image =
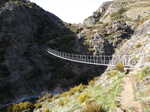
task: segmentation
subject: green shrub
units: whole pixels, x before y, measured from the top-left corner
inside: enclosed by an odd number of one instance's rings
[[[37,109],[42,107],[42,104],[40,103],[37,103],[33,106]]]
[[[22,102],[18,104],[13,104],[7,108],[7,112],[22,112],[24,110],[30,109],[29,110],[34,108],[33,104],[29,102]]]
[[[63,97],[70,96],[77,92],[82,92],[82,91],[86,86],[82,84],[81,84],[77,86],[73,88],[72,88],[68,91],[61,94],[60,96]]]
[[[63,106],[68,103],[69,99],[68,101],[68,98],[62,98],[64,99],[60,99],[58,102],[58,105]]]
[[[41,102],[42,102],[46,100],[52,101],[51,100],[51,99],[53,96],[53,95],[49,93],[45,93],[45,95],[44,93],[42,97],[38,97],[40,98],[36,101]]]
[[[88,82],[88,86],[89,85],[93,86],[95,84],[95,80],[92,80]]]
[[[79,102],[82,103],[86,102],[90,97],[91,96],[87,93],[82,93],[78,98]]]
[[[70,89],[70,91],[74,93],[77,92],[81,92],[86,86],[82,84],[80,84],[80,85]]]

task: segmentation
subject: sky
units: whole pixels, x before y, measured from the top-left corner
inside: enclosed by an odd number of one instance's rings
[[[53,13],[64,21],[70,23],[82,23],[84,19],[92,15],[93,12],[97,10],[104,1],[108,1],[106,0],[30,0],[40,6],[44,9],[52,13]]]

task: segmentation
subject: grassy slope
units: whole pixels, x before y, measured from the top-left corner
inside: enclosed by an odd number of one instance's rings
[[[125,106],[121,104],[122,98],[121,100],[122,94],[121,94],[124,89],[124,85],[123,81],[128,77],[130,77],[134,78],[135,82],[134,95],[134,100],[142,105],[143,110],[144,108],[144,112],[149,112],[150,108],[149,107],[149,103],[150,93],[149,95],[150,87],[149,83],[150,77],[149,79],[150,71],[150,66],[145,66],[145,67],[135,70],[128,74],[124,72],[120,72],[118,68],[118,71],[117,68],[113,70],[108,71],[103,74],[103,76],[95,78],[94,80],[90,81],[88,85],[84,85],[80,84],[80,85],[70,89],[70,90],[63,93],[59,95],[52,97],[48,94],[48,95],[41,98],[38,101],[34,106],[35,109],[34,112],[116,112],[124,107]],[[26,107],[29,108],[33,108],[33,105],[24,105],[24,103],[21,103],[17,105],[12,106],[14,107],[8,109],[12,110],[8,112],[22,112],[19,110],[23,109],[23,111]],[[137,112],[133,110],[135,109],[135,105],[131,106],[130,103],[129,104],[125,104],[126,108],[125,107],[126,112]],[[101,111],[99,111],[98,111],[100,105],[102,107]],[[15,111],[12,109],[18,110],[20,111]]]
[[[93,103],[97,104],[102,106],[106,112],[112,112],[112,111],[116,112],[118,108],[121,108],[122,106],[120,103],[120,96],[123,89],[123,79],[129,76],[131,76],[135,78],[135,85],[137,85],[134,89],[135,96],[135,100],[137,100],[143,105],[144,111],[145,112],[149,112],[150,110],[150,105],[149,100],[150,96],[149,92],[150,90],[150,86],[149,82],[150,78],[146,78],[150,75],[150,66],[147,66],[136,69],[130,73],[126,74],[125,72],[121,72],[120,69],[110,69],[110,71],[106,71],[101,77],[98,77],[91,81],[90,81],[88,85],[82,85],[82,84],[73,88],[68,91],[56,96],[48,98],[45,95],[43,100],[43,98],[40,99],[41,101],[35,104],[36,109],[33,111],[38,112],[84,112],[83,110],[89,105]],[[127,49],[129,52],[129,54],[133,54],[137,51],[141,51],[141,48],[143,51],[143,45],[136,43],[139,42],[134,40],[133,46],[131,48]],[[126,112],[135,112],[133,108],[126,108]],[[128,11],[126,11],[128,17],[128,13],[132,13],[132,10]],[[128,46],[125,46],[121,48],[124,49]],[[137,25],[143,24],[144,21],[139,24]],[[145,53],[147,49],[145,46]],[[133,21],[134,23],[137,21]],[[142,42],[140,39],[138,40]],[[91,112],[93,111],[88,111]]]
[[[104,83],[101,79],[101,77],[99,78],[95,78],[94,80],[90,81],[88,86],[80,85],[76,87],[69,90],[70,91],[65,92],[60,95],[56,96],[51,99],[47,99],[47,101],[41,103],[42,105],[42,109],[48,109],[53,112],[72,112],[79,109],[80,110],[81,110],[88,104],[94,102],[103,106],[103,108],[110,111],[117,107],[118,103],[116,100],[121,90],[121,85],[122,79],[125,74],[118,71],[112,71],[114,72],[110,72],[106,73],[109,74],[109,77],[107,77],[103,76],[106,78],[107,82]]]
[[[93,102],[100,105],[108,112],[117,111],[118,108],[122,108],[122,106],[120,103],[120,96],[123,89],[123,79],[129,76],[131,76],[136,79],[135,80],[135,85],[137,85],[134,89],[135,99],[141,103],[144,109],[144,112],[148,112],[150,110],[148,100],[150,96],[149,94],[150,88],[149,90],[149,85],[147,77],[148,76],[150,75],[150,69],[149,65],[144,67],[138,68],[133,71],[130,73],[126,74],[125,72],[121,72],[118,68],[116,70],[110,69],[110,71],[106,71],[102,76],[94,79],[95,80],[90,81],[88,85],[86,86],[80,85],[74,88],[73,88],[66,92],[52,98],[48,99],[47,99],[43,102],[41,102],[41,106],[38,110],[49,110],[49,112],[74,112],[74,111],[78,112],[82,112],[86,106],[87,105],[91,104]],[[141,51],[142,48],[147,56],[147,54],[149,48],[142,46],[144,45],[138,46],[137,45],[139,41],[143,43],[147,44],[146,42],[150,41],[144,37],[146,36],[140,35],[141,38],[136,40],[136,38],[131,40],[134,42],[130,49],[127,48],[128,51],[132,51],[132,52],[128,54],[137,54],[137,51]],[[130,17],[130,15],[128,15],[129,12],[132,13],[135,11],[129,10],[137,7],[136,5],[132,5],[126,9],[129,11],[122,12],[126,14],[125,15]],[[134,112],[134,108],[126,108],[126,112]],[[144,23],[144,21],[139,23],[139,21],[134,21],[134,24],[136,24],[140,25]],[[119,53],[124,52],[127,46],[123,46],[121,50],[123,51]],[[140,6],[143,7],[143,6],[144,5]],[[138,87],[140,86],[141,88]],[[91,112],[93,111],[88,111]]]
[[[145,80],[148,75],[150,75],[150,67],[145,67],[143,68],[138,70],[138,71],[130,73],[131,74],[126,74],[117,70],[113,70],[109,71],[106,73],[101,77],[96,78],[88,83],[90,84],[86,86],[82,85],[80,85],[76,87],[71,89],[68,91],[61,94],[57,96],[51,97],[53,98],[46,99],[46,101],[39,103],[35,104],[37,105],[41,105],[39,110],[46,111],[44,110],[49,110],[49,112],[73,112],[79,110],[81,110],[78,112],[82,112],[86,106],[94,102],[95,103],[101,105],[106,112],[111,112],[117,110],[117,108],[121,108],[120,99],[119,100],[121,92],[123,89],[123,79],[131,75],[136,79],[136,84]],[[148,103],[149,102],[143,101],[144,99],[147,100],[150,96],[148,93],[144,92],[149,90],[149,86],[147,86],[143,92],[143,94],[137,87],[135,91],[137,100],[138,100],[143,104],[144,104],[143,108],[146,110],[149,110]],[[134,112],[132,109],[128,108],[126,110],[133,112]],[[38,111],[38,106],[37,109]]]

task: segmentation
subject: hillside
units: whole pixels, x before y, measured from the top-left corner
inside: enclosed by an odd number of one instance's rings
[[[100,73],[104,71],[105,67],[98,69],[98,67],[89,65],[90,66],[63,61],[51,56],[46,52],[49,47],[59,50],[71,52],[88,52],[78,48],[82,48],[81,44],[79,43],[75,33],[70,30],[63,21],[58,18],[58,17],[51,13],[47,12],[35,4],[27,0],[1,0],[0,3],[0,92],[1,90],[0,97],[0,108],[7,104],[14,103],[30,99],[35,98],[44,92],[48,92],[57,93],[82,82],[85,83],[95,75],[91,74],[99,75],[96,73]]]
[[[35,105],[37,106],[34,112],[37,112],[49,110],[49,112],[104,112],[148,112],[150,111],[149,104],[149,91],[150,87],[149,82],[150,68],[149,64],[150,64],[149,56],[150,52],[150,48],[149,44],[150,40],[149,35],[147,35],[147,31],[149,30],[149,27],[145,27],[150,25],[150,21],[148,20],[138,27],[136,31],[134,32],[138,32],[138,36],[136,33],[120,48],[116,51],[116,54],[120,54],[125,55],[129,53],[137,60],[137,64],[136,64],[134,69],[133,69],[128,72],[122,71],[123,68],[118,66],[114,68],[109,68],[102,76],[98,77],[91,81],[90,81],[88,85],[80,85],[74,88],[73,88],[66,92],[56,96],[50,98],[40,99],[38,103]],[[101,111],[93,111],[100,108],[99,105],[103,107]],[[141,51],[143,51],[144,57],[141,55]],[[144,30],[143,34],[140,32]],[[127,45],[131,45],[130,47]],[[142,29],[144,28],[145,30]]]
[[[55,90],[55,95],[48,93],[42,96],[37,100],[33,102],[22,102],[17,104],[13,104],[3,110],[5,112],[150,112],[150,4],[149,0],[116,0],[103,3],[90,17],[86,18],[83,24],[71,24],[65,23],[53,14],[46,12],[35,4],[27,1],[16,2],[16,0],[4,2],[0,10],[5,12],[0,13],[0,19],[2,22],[0,33],[1,50],[4,55],[1,65],[7,65],[4,71],[9,70],[9,74],[5,75],[2,71],[2,78],[0,84],[0,91],[2,91],[0,95],[0,103],[4,104],[15,99],[13,95],[20,97],[34,95],[33,93],[39,94],[44,91],[51,90]],[[55,57],[51,57],[41,49],[41,45],[43,50],[49,47],[63,51],[77,53],[77,54],[108,55],[113,56],[112,60],[119,55],[122,57],[128,55],[132,56],[130,62],[134,67],[129,69],[125,68],[119,60],[115,67],[113,67],[95,66],[83,64],[79,64],[61,60]],[[98,39],[97,44],[93,43],[95,36]],[[28,22],[23,24],[21,23],[28,20]],[[21,65],[24,65],[23,72]],[[5,10],[9,6],[10,10]],[[23,18],[19,18],[21,14]],[[15,23],[17,27],[13,27]],[[19,91],[15,89],[19,87]],[[97,51],[99,48],[101,52]],[[9,66],[13,64],[14,66]]]
[[[126,71],[122,65],[120,64],[115,67],[108,67],[106,71],[101,76],[97,77],[90,81],[88,85],[80,85],[73,88],[61,94],[52,97],[48,97],[44,96],[37,101],[34,112],[149,112],[150,110],[149,100],[150,94],[149,95],[150,87],[149,81],[150,69],[150,33],[150,19],[149,8],[150,10],[149,0],[115,0],[109,4],[107,9],[102,12],[98,12],[101,8],[95,12],[102,16],[95,18],[95,13],[90,17],[88,21],[93,21],[94,18],[96,22],[89,25],[89,22],[85,22],[80,32],[83,36],[85,40],[86,44],[90,46],[90,43],[88,43],[92,38],[95,33],[95,31],[102,35],[103,38],[111,45],[114,50],[114,57],[117,55],[131,55],[133,60],[135,61],[134,68]]]

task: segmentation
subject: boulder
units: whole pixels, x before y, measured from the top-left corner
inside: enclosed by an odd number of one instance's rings
[[[96,19],[92,16],[88,17],[88,18],[84,20],[83,24],[87,26],[91,26],[95,24],[96,24]]]

